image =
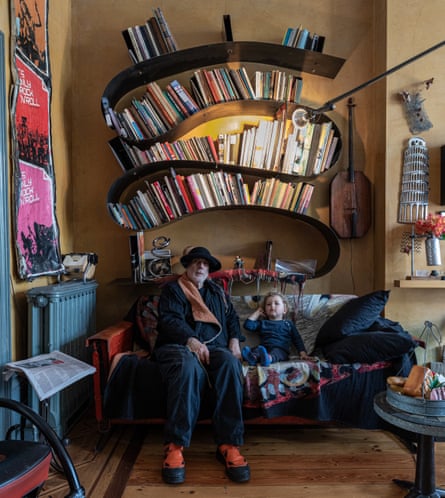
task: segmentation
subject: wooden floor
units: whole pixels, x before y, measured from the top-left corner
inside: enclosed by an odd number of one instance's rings
[[[222,466],[215,458],[210,426],[198,426],[191,447],[185,451],[187,471],[186,482],[182,485],[174,486],[164,485],[160,476],[162,457],[162,426],[136,426],[116,427],[106,439],[100,452],[95,450],[100,438],[93,417],[85,416],[70,433],[71,442],[68,447],[87,497],[96,498],[139,498],[143,497],[170,498],[187,496],[223,498],[288,498],[305,497],[318,498],[346,496],[350,498],[360,497],[391,498],[404,497],[408,491],[391,482],[393,478],[413,480],[415,470],[415,458],[408,448],[392,435],[383,431],[370,431],[354,429],[275,426],[247,427],[243,452],[251,465],[251,482],[237,485],[227,479]],[[65,497],[68,489],[64,480],[53,470],[40,496],[55,498]],[[445,443],[436,443],[436,483],[445,488]]]

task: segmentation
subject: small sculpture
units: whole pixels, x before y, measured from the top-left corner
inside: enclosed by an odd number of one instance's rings
[[[433,125],[429,119],[424,107],[424,103],[425,99],[421,97],[421,90],[417,90],[414,94],[407,91],[400,92],[404,102],[406,115],[408,122],[409,128],[412,134],[416,134],[430,129]],[[423,83],[427,91],[435,79],[431,78]]]
[[[234,260],[234,269],[243,269],[244,267],[244,263],[243,259],[239,256],[236,256]]]

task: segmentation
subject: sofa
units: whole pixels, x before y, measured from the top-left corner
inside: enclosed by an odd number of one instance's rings
[[[246,424],[261,423],[313,424],[332,423],[370,429],[381,427],[381,422],[373,409],[373,397],[385,389],[387,376],[407,376],[415,362],[415,348],[421,344],[398,323],[383,317],[385,305],[389,297],[389,291],[377,291],[360,297],[340,294],[306,294],[302,292],[288,295],[289,317],[294,321],[311,356],[307,361],[300,360],[293,352],[288,361],[275,363],[267,367],[243,365],[245,381],[244,412]],[[146,295],[138,298],[125,318],[88,338],[87,344],[91,348],[93,365],[97,368],[93,377],[96,417],[102,428],[116,424],[161,422],[165,414],[164,390],[157,364],[151,357],[156,335],[158,295]],[[230,296],[242,324],[261,301],[261,295]],[[202,407],[200,419],[207,422],[211,416],[213,394],[209,392]],[[258,343],[254,333],[244,331],[247,345],[253,346]]]

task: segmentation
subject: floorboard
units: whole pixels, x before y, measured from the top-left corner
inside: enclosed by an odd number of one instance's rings
[[[243,484],[232,483],[225,475],[223,466],[217,461],[210,426],[199,426],[195,432],[191,447],[185,450],[187,470],[186,483],[178,486],[164,485],[160,472],[162,461],[162,426],[116,426],[101,443],[101,450],[97,451],[100,435],[91,415],[87,415],[73,429],[68,450],[72,457],[88,498],[171,498],[189,496],[199,497],[268,498],[322,497],[333,496],[395,498],[406,496],[407,492],[392,482],[393,478],[412,481],[415,471],[415,457],[401,441],[390,432],[328,427],[319,428],[313,427],[261,426],[247,427],[243,451],[251,466],[251,482]],[[68,488],[63,478],[53,470],[40,496],[51,498],[64,498],[67,494]],[[436,443],[436,480],[438,485],[445,487],[445,442]]]

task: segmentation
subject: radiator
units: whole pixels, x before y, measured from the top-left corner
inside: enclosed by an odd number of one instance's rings
[[[28,310],[28,355],[32,356],[57,350],[61,351],[86,362],[91,363],[86,346],[86,338],[95,332],[96,290],[98,284],[94,281],[67,281],[57,284],[33,288],[27,292]],[[44,403],[40,403],[36,394],[30,389],[28,404],[35,410],[42,414],[60,437],[65,437],[74,423],[84,411],[92,397],[92,377],[87,377],[57,393]]]

